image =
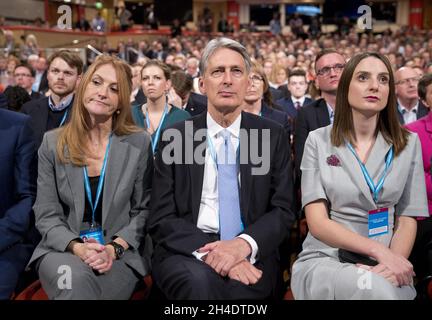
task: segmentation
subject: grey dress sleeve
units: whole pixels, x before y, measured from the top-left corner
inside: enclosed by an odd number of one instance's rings
[[[302,207],[303,208],[308,204],[319,199],[323,199],[327,200],[327,196],[322,184],[319,165],[319,151],[317,146],[316,135],[311,132],[308,137],[305,143],[304,151],[302,160],[300,168],[302,173],[301,178]]]
[[[411,133],[409,140],[409,144],[415,144],[412,148],[407,147],[403,152],[411,152],[409,159],[411,159],[408,177],[401,197],[395,207],[395,212],[397,215],[408,216],[418,216],[429,217],[426,188],[424,174],[421,145],[417,134]]]

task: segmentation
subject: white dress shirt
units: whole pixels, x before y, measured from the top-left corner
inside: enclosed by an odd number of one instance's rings
[[[418,101],[415,106],[410,110],[403,106],[399,100],[398,101],[398,107],[399,111],[402,115],[404,120],[404,124],[408,124],[417,120],[417,115],[419,103]]]
[[[292,96],[291,99],[295,108],[296,104],[296,102],[299,102],[300,107],[302,107],[304,103],[306,97],[304,96],[298,99]]]
[[[205,158],[205,162],[203,184],[201,199],[197,223],[197,227],[206,233],[219,233],[219,211],[218,196],[217,169],[208,146],[207,146]],[[228,128],[224,128],[214,121],[208,112],[207,115],[207,139],[211,139],[217,155],[224,140],[221,132],[225,129],[231,133],[230,139],[235,151],[238,149],[240,133],[241,113],[237,118]],[[258,247],[256,241],[248,235],[244,234],[240,234],[239,237],[248,242],[252,249],[252,250],[249,260],[253,265],[256,260],[256,256],[258,252]],[[207,253],[197,253],[196,250],[193,254],[199,259]],[[238,176],[240,186],[240,173]]]

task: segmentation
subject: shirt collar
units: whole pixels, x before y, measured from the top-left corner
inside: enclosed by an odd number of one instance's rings
[[[229,127],[225,128],[219,125],[211,116],[209,112],[207,112],[207,128],[209,137],[214,137],[218,134],[223,130],[225,129],[229,131],[234,137],[239,138],[240,133],[241,115],[241,113],[236,119]]]
[[[53,100],[51,96],[49,96],[49,101],[48,99],[49,107],[54,111],[61,111],[68,107],[70,104],[74,96],[74,93],[71,93],[71,94],[62,99],[58,105],[55,105]]]
[[[398,108],[399,112],[403,114],[404,112],[403,112],[405,109],[405,112],[411,112],[417,113],[418,108],[419,104],[419,99],[417,102],[414,107],[410,110],[409,110],[404,106],[402,104],[399,99],[397,100],[398,104]]]
[[[298,99],[293,97],[291,97],[291,98],[294,105],[297,103],[295,102],[299,102],[301,107],[302,106],[303,106],[305,100],[305,96],[302,97]]]

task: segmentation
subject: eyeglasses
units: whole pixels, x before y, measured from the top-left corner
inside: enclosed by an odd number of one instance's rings
[[[406,85],[411,82],[414,84],[419,84],[417,83],[421,80],[420,79],[419,77],[410,77],[412,78],[408,78],[400,80],[396,82],[395,81],[396,85]]]
[[[14,74],[14,77],[32,77],[31,74],[30,74],[16,73],[18,74]]]
[[[260,84],[261,82],[262,80],[263,82],[263,78],[257,75],[252,75],[254,76],[250,76],[249,79],[255,84]]]
[[[335,72],[336,73],[341,73],[343,70],[345,66],[345,64],[336,64],[332,66],[328,66],[324,67],[317,71],[317,75],[322,76],[326,76],[330,75],[332,68]]]

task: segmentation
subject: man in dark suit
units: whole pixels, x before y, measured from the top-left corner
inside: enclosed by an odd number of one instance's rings
[[[29,65],[25,64],[21,64],[17,66],[16,67],[14,71],[14,76],[15,84],[26,90],[30,97],[32,101],[33,100],[39,99],[41,97],[40,93],[32,90],[33,85],[35,78],[35,72]]]
[[[32,208],[36,195],[36,145],[29,127],[29,117],[9,110],[0,109],[0,160],[1,164],[0,169],[0,276],[0,300],[9,299],[15,288],[20,276],[26,265],[33,251],[35,244],[29,236],[35,232],[34,225],[34,218]]]
[[[177,94],[182,100],[182,106],[177,106],[189,112],[193,116],[197,115],[207,110],[207,98],[203,95],[192,92],[193,86],[193,78],[187,73],[180,69],[172,72],[171,79],[172,85],[174,89]]]
[[[297,116],[298,110],[302,107],[311,103],[313,100],[305,96],[307,89],[308,85],[306,79],[306,74],[304,70],[300,69],[293,69],[289,74],[287,88],[291,94],[291,96],[280,99],[276,101],[276,104],[282,107],[285,112],[294,120]]]
[[[224,37],[209,42],[204,50],[200,67],[200,89],[208,97],[208,110],[186,122],[176,124],[164,132],[161,142],[161,152],[156,155],[149,225],[149,230],[155,245],[153,257],[153,277],[155,284],[168,299],[262,299],[275,295],[280,278],[278,248],[290,228],[294,218],[291,209],[292,174],[285,167],[290,164],[288,138],[284,128],[273,121],[241,111],[241,106],[246,92],[251,61],[244,47],[236,41]],[[254,154],[258,148],[265,159],[259,165]],[[167,140],[172,133],[178,137],[172,143]],[[241,144],[238,158],[235,152]],[[177,161],[169,160],[171,153]]]
[[[419,100],[417,89],[420,78],[412,67],[400,67],[395,73],[396,95],[397,95],[398,111],[399,120],[401,124],[408,124],[417,120],[425,116],[429,113],[429,109]]]
[[[24,113],[30,115],[30,127],[32,128],[37,144],[37,148],[41,144],[44,133],[49,130],[56,128],[67,122],[71,114],[71,108],[73,104],[74,96],[74,91],[78,82],[80,81],[83,68],[83,64],[81,58],[76,54],[67,50],[62,50],[53,54],[49,59],[49,64],[47,76],[51,93],[51,96],[28,102],[24,104],[21,110]]]
[[[294,147],[295,166],[296,178],[296,185],[299,187],[301,173],[300,168],[304,147],[308,134],[315,129],[326,126],[333,123],[334,111],[336,100],[336,94],[341,74],[345,65],[345,58],[335,50],[330,49],[326,49],[318,53],[315,62],[315,70],[317,75],[316,82],[321,92],[321,98],[302,108],[298,112],[295,124]]]

